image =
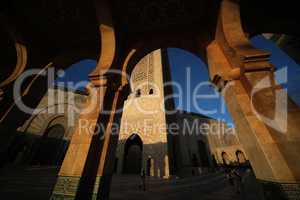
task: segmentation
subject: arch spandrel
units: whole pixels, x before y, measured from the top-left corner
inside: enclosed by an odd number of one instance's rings
[[[116,55],[116,43],[115,32],[113,24],[111,9],[109,5],[108,1],[104,0],[100,1],[96,1],[96,5],[97,19],[99,24],[98,28],[100,36],[100,43],[101,48],[98,62],[96,67],[94,71],[89,75],[91,79],[92,80],[96,80],[101,76],[105,75],[108,70],[111,69]]]

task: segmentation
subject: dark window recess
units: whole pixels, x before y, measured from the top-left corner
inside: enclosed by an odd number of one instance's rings
[[[136,97],[140,97],[141,95],[141,90],[139,88],[136,92]]]
[[[154,94],[154,90],[152,89],[149,90],[149,95],[150,95]]]

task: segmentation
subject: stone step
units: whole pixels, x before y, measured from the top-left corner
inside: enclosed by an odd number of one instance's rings
[[[0,192],[1,200],[16,200],[23,199],[33,200],[37,199],[38,200],[49,199],[54,186],[56,182],[56,178],[58,173],[58,167],[10,167],[1,170],[0,175]]]

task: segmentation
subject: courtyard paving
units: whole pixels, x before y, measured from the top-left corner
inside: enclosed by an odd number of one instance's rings
[[[114,176],[111,189],[111,200],[122,200],[126,199],[131,200],[237,200],[241,198],[240,195],[236,194],[233,187],[229,185],[223,174],[220,173],[212,174],[197,177],[181,179],[162,180],[154,179],[147,179],[146,191],[140,190],[141,180],[139,176],[129,175],[125,176]]]

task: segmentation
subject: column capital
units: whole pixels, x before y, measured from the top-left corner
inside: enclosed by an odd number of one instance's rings
[[[270,58],[270,53],[266,51],[256,48],[250,41],[243,29],[241,20],[240,15],[240,8],[239,1],[234,0],[223,0],[221,4],[216,33],[215,40],[214,42],[218,44],[226,58],[230,67],[230,70],[226,70],[227,74],[235,79],[239,79],[243,74],[248,72],[263,71],[272,71],[273,67],[269,62]]]
[[[121,86],[121,84],[119,80],[112,76],[106,75],[107,74],[103,74],[99,75],[89,75],[89,79],[91,83],[91,85],[89,86],[96,87],[106,87],[113,91],[118,91]]]
[[[96,87],[104,87],[108,86],[109,81],[107,76],[103,75],[93,76],[95,75],[90,76],[92,75],[89,75],[89,79],[92,85]]]

